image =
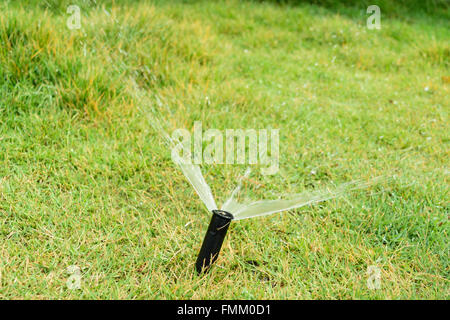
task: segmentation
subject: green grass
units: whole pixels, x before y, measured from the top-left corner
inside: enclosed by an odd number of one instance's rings
[[[381,30],[367,30],[365,7],[356,5],[328,7],[326,2],[283,5],[273,2],[201,1],[146,2],[142,1],[106,1],[100,6],[88,1],[7,1],[0,6],[0,298],[111,299],[261,299],[449,299],[448,193],[449,187],[449,144],[448,123],[450,60],[448,10],[437,5],[432,11],[411,8],[407,13],[389,11],[381,5]],[[163,111],[174,128],[190,128],[197,119],[207,128],[280,128],[280,172],[274,176],[254,176],[246,186],[254,196],[269,197],[357,179],[396,174],[398,179],[339,199],[285,213],[233,223],[216,266],[209,274],[199,277],[194,274],[194,263],[210,217],[170,157],[170,153],[149,123],[148,110],[160,99],[172,112]],[[245,167],[215,165],[202,167],[214,193],[222,202],[234,186],[236,177]],[[66,26],[68,3],[81,6],[82,30],[69,30]],[[83,278],[80,291],[67,289],[69,265],[80,266]],[[368,290],[366,269],[373,264],[381,269],[381,289]],[[144,101],[134,95],[133,80],[148,93]]]

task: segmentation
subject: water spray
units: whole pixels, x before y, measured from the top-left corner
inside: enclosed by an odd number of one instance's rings
[[[385,176],[373,178],[368,181],[362,181],[356,180],[333,187],[313,191],[309,190],[293,195],[282,195],[277,199],[270,200],[268,199],[253,201],[248,199],[243,202],[236,200],[241,189],[242,179],[246,179],[250,175],[250,170],[247,170],[244,176],[238,179],[238,184],[230,196],[223,204],[219,210],[211,190],[203,175],[199,165],[189,162],[183,162],[181,158],[175,158],[172,152],[172,160],[177,164],[204,204],[209,212],[213,214],[196,262],[196,271],[200,274],[208,271],[212,265],[217,259],[225,237],[232,220],[239,220],[260,217],[291,210],[336,198],[343,196],[352,191],[366,189],[390,178]],[[155,110],[151,108],[150,113],[152,117],[149,122],[163,137],[165,141],[172,150],[178,146],[185,148],[178,141],[174,141],[169,135],[166,130],[167,124]],[[137,96],[140,98],[145,96],[142,90],[136,90]],[[162,108],[163,104],[157,99],[158,106]],[[184,150],[188,155],[190,150]]]
[[[217,259],[225,237],[229,226],[233,219],[233,215],[227,211],[219,210],[212,210],[213,214],[202,244],[196,263],[196,269],[199,274],[203,272],[207,272],[211,266]]]

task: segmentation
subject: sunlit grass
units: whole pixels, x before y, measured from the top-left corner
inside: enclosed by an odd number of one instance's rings
[[[68,30],[66,6],[78,1],[47,1],[51,6],[31,1],[1,4],[0,36],[0,298],[279,298],[429,298],[448,298],[448,181],[449,32],[445,19],[426,14],[382,16],[382,30],[367,30],[365,8],[343,7],[343,12],[315,5],[282,6],[269,2],[158,2],[118,1],[101,5],[80,1],[82,30]],[[153,106],[158,109],[174,128],[190,128],[197,119],[207,128],[280,128],[280,172],[274,177],[254,176],[247,184],[255,196],[275,196],[353,180],[396,174],[399,179],[370,190],[295,211],[259,219],[239,221],[231,227],[216,267],[204,278],[194,275],[194,263],[210,216],[172,161],[169,152],[142,112]],[[220,202],[229,194],[244,166],[204,166],[206,178]],[[69,290],[66,285],[69,265],[78,265],[83,273],[81,290]],[[383,274],[380,290],[367,289],[367,266],[377,265]],[[134,94],[135,84],[149,95],[141,101]]]

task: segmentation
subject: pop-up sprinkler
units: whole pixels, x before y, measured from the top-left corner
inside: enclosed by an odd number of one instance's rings
[[[196,263],[196,269],[198,273],[207,272],[212,264],[217,260],[220,250],[227,232],[228,228],[230,224],[233,219],[233,215],[227,211],[219,210],[213,210],[213,215],[212,217],[201,247]]]
[[[202,201],[205,205],[208,211],[213,213],[211,220],[196,262],[196,271],[200,274],[208,271],[211,266],[217,259],[229,226],[232,220],[239,220],[264,216],[294,209],[335,198],[346,194],[351,191],[365,189],[381,181],[388,179],[388,177],[380,177],[374,178],[366,182],[362,181],[356,180],[336,186],[331,189],[323,189],[299,193],[272,200],[247,201],[243,203],[235,201],[241,188],[241,179],[228,200],[225,201],[220,210],[215,202],[214,197],[209,186],[206,182],[199,166],[178,156],[174,150],[181,150],[190,156],[190,151],[185,149],[184,145],[170,137],[164,127],[168,127],[166,123],[154,110],[150,112],[154,118],[149,122],[155,129],[161,133],[168,145],[172,151],[172,159],[179,167]],[[249,168],[243,177],[246,178],[250,173]]]

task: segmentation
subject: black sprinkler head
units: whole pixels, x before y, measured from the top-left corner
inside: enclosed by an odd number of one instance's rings
[[[207,272],[212,264],[217,260],[220,250],[229,226],[234,217],[231,213],[221,210],[213,210],[213,215],[211,220],[196,262],[196,269],[199,274],[203,272]]]

